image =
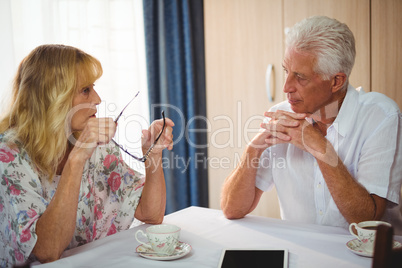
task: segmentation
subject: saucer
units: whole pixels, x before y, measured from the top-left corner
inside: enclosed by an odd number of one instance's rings
[[[346,243],[347,248],[353,252],[354,253],[361,256],[368,257],[373,257],[373,252],[369,252],[364,249],[361,247],[362,243],[361,241],[356,238],[356,239],[351,240]],[[393,243],[393,249],[400,248],[402,247],[402,244],[399,242],[394,240]]]
[[[181,242],[178,242],[178,244],[175,249],[175,250],[172,255],[161,255],[154,252],[153,250],[146,247],[142,244],[136,248],[136,252],[142,257],[154,260],[172,260],[184,257],[186,255],[190,252],[192,248],[189,244]]]

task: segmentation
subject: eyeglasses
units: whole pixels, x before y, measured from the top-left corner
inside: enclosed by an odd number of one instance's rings
[[[136,160],[140,161],[141,162],[145,162],[149,156],[156,144],[160,138],[164,130],[165,126],[165,117],[163,109],[161,113],[163,120],[163,125],[162,129],[158,135],[154,142],[143,156],[144,157],[139,157],[135,156],[127,151],[123,146],[119,144],[113,139],[112,140],[114,143],[116,145],[124,152]],[[136,94],[122,110],[115,120],[116,125],[119,119],[122,115],[124,111],[134,99],[138,96],[139,92],[139,90]]]

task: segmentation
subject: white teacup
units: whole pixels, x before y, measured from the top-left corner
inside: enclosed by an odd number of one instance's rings
[[[370,253],[374,251],[374,246],[376,234],[377,227],[380,225],[385,225],[392,226],[389,223],[381,221],[364,221],[357,224],[355,223],[350,224],[349,229],[350,233],[361,241],[361,248],[367,252],[371,252]],[[354,232],[352,227],[356,228],[356,232]]]
[[[168,224],[161,224],[159,225],[154,225],[146,228],[145,234],[142,230],[138,230],[135,234],[135,237],[137,241],[141,243],[145,247],[150,249],[154,251],[155,253],[163,255],[172,255],[179,241],[180,233],[181,228],[177,226]],[[138,237],[139,233],[147,237],[149,242],[150,243],[141,241]]]

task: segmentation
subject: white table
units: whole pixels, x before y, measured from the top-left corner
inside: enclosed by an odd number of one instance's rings
[[[222,211],[197,207],[191,207],[166,216],[163,222],[177,225],[182,228],[180,240],[192,246],[192,251],[183,258],[170,261],[158,261],[146,259],[134,252],[139,243],[134,238],[135,232],[139,229],[145,230],[149,225],[145,224],[93,242],[65,252],[62,259],[52,263],[36,266],[41,268],[54,267],[139,267],[189,267],[193,268],[200,267],[217,267],[219,262],[222,248],[287,248],[289,252],[289,268],[300,267],[312,268],[317,267],[334,268],[361,267],[371,267],[372,259],[355,255],[346,247],[346,243],[353,238],[348,231],[342,228],[309,224],[303,224],[275,219],[248,215],[244,219],[234,220],[229,220],[224,217]],[[402,243],[402,236],[398,236],[394,238]]]

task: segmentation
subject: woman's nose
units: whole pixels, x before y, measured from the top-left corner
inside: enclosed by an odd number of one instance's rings
[[[101,103],[101,99],[96,91],[95,90],[93,91],[94,93],[92,100],[92,103],[96,104],[94,105],[99,105]]]

